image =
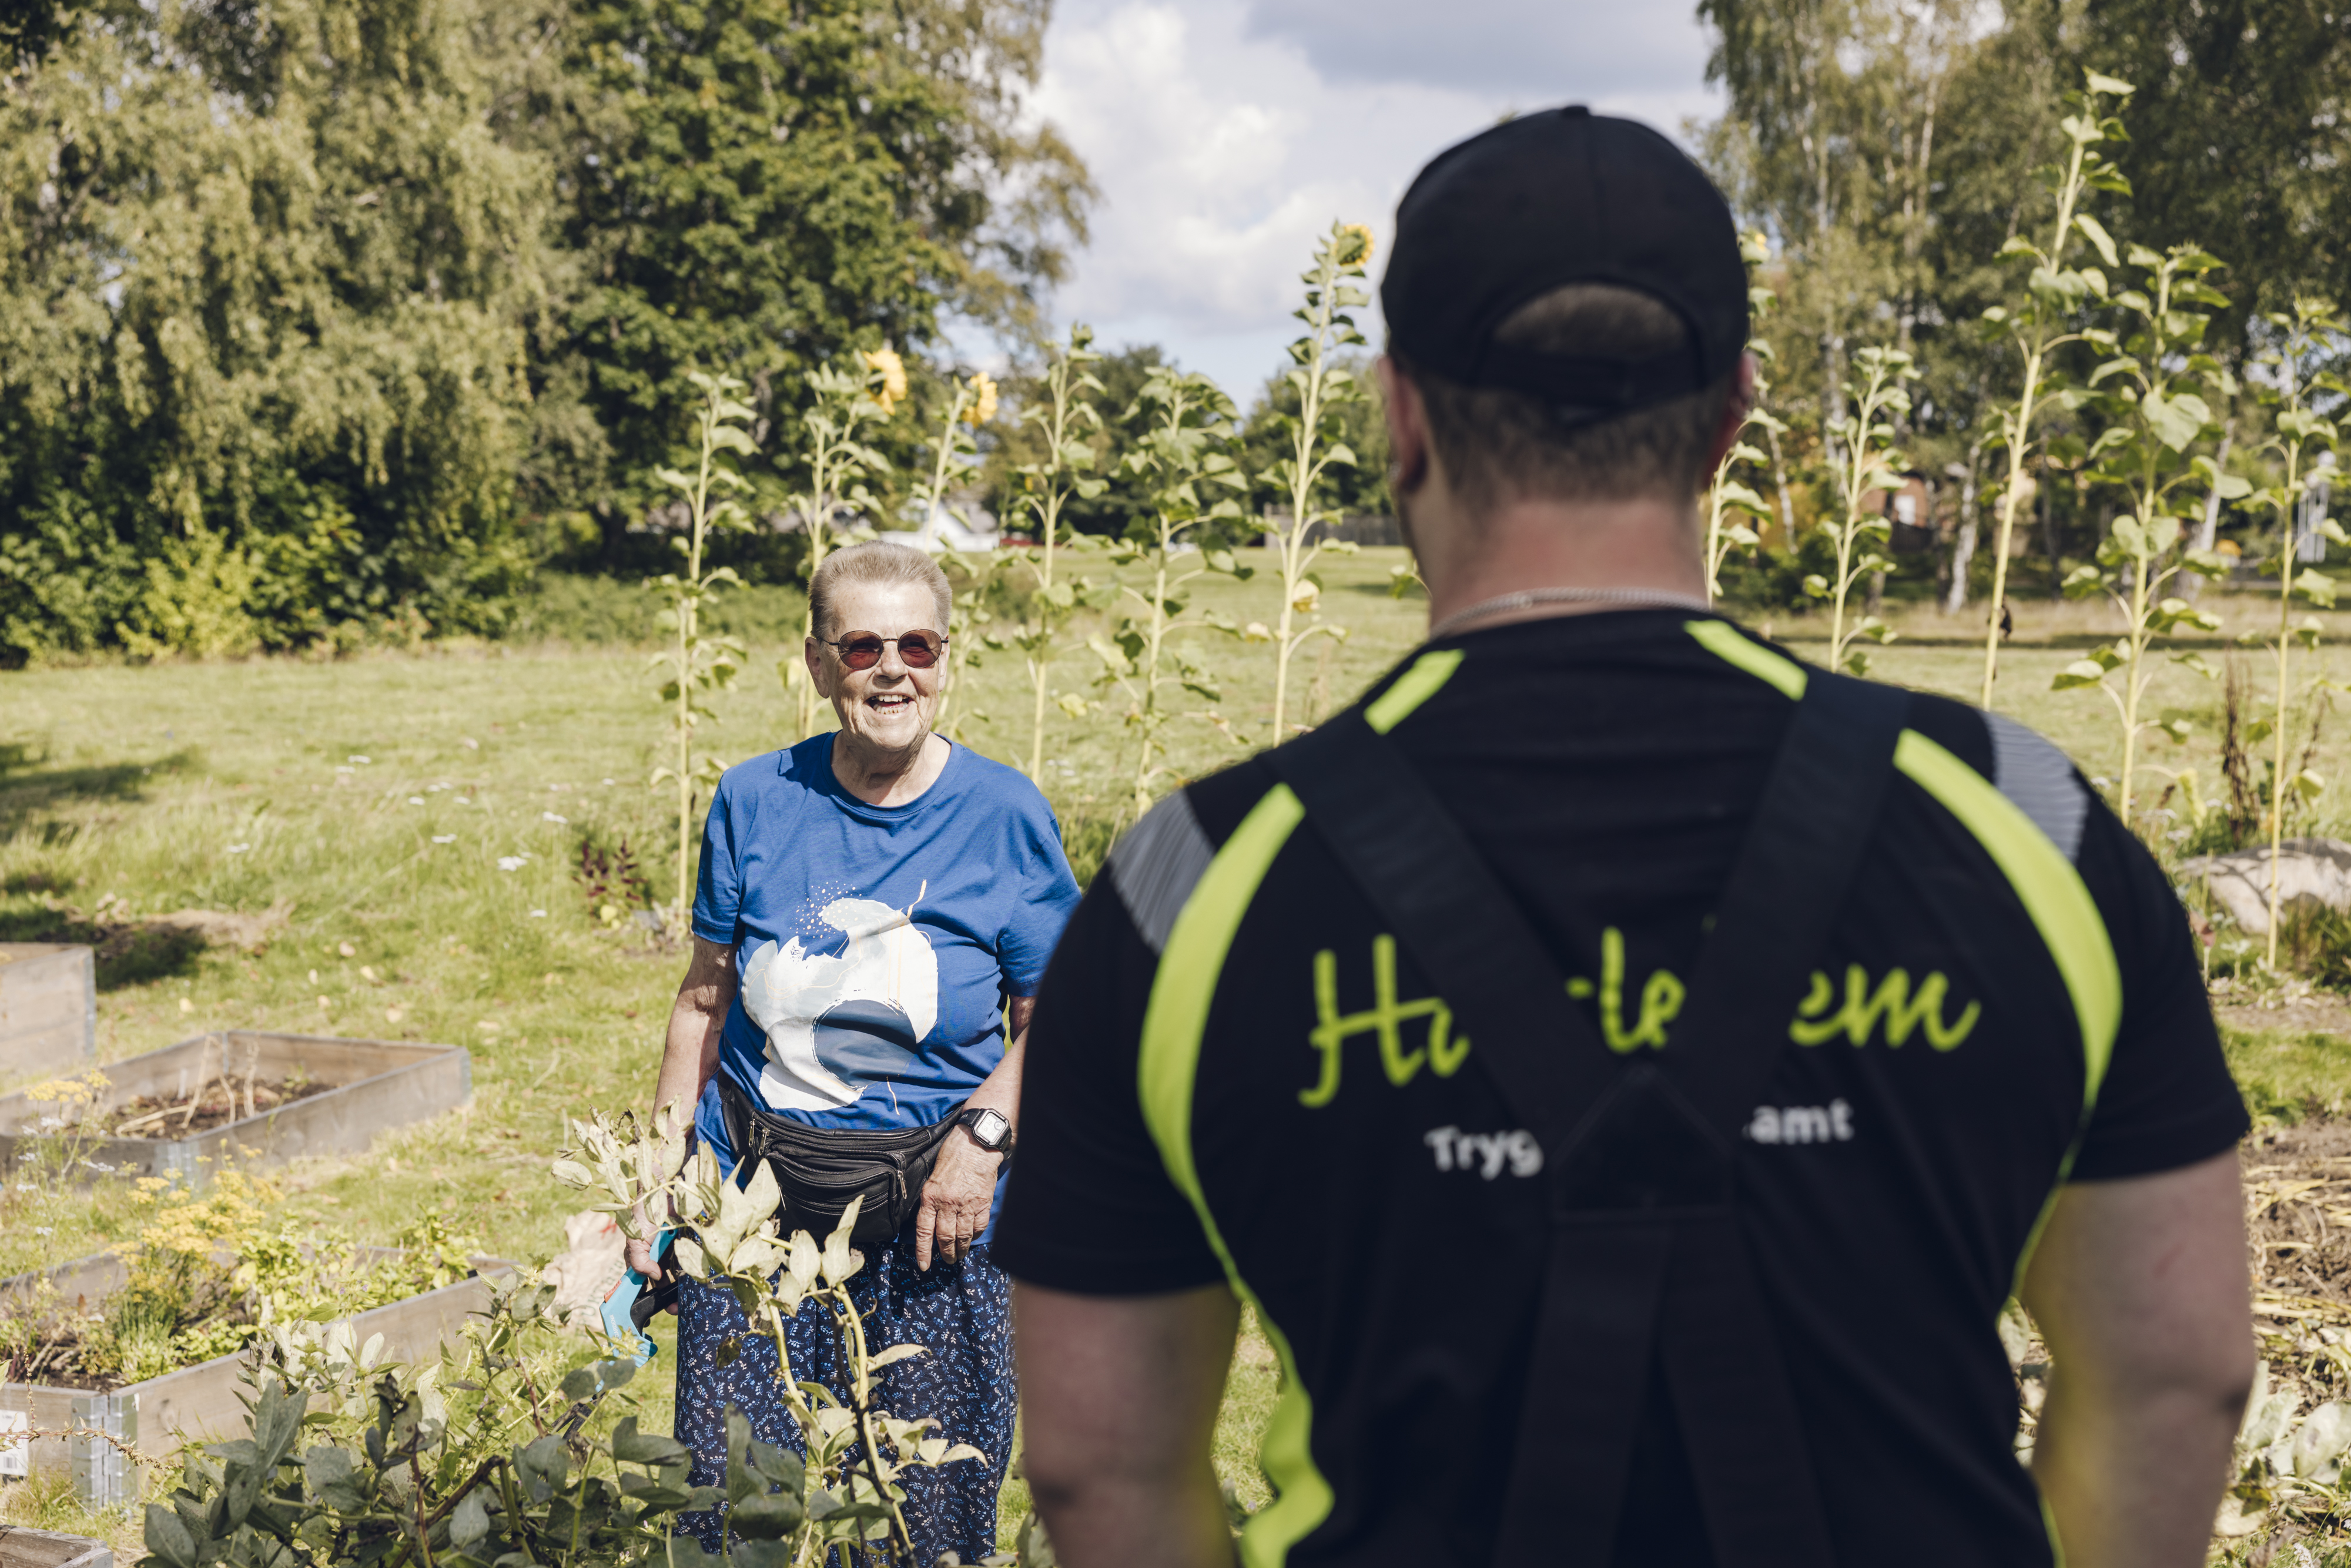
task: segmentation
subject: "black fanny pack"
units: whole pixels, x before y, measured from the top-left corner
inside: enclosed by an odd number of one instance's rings
[[[716,1076],[721,1104],[738,1161],[766,1160],[783,1195],[782,1232],[807,1230],[820,1241],[835,1228],[852,1200],[864,1199],[851,1236],[853,1244],[871,1247],[894,1239],[914,1215],[943,1142],[957,1124],[954,1113],[940,1122],[914,1128],[882,1130],[818,1128],[771,1113],[745,1094],[722,1069]]]

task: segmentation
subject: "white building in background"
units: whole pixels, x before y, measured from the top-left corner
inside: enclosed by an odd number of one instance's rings
[[[2320,530],[2329,515],[2332,479],[2335,476],[2335,455],[2329,451],[2320,453],[2304,481],[2304,494],[2296,498],[2294,513],[2294,531],[2297,560],[2307,564],[2325,561],[2327,541]]]
[[[933,506],[920,526],[911,531],[895,531],[880,536],[935,554],[946,551],[985,551],[997,548],[1002,536],[998,520],[972,496]]]

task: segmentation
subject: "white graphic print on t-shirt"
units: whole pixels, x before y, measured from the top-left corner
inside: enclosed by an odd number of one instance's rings
[[[904,1076],[937,1020],[939,967],[930,943],[906,912],[870,899],[840,898],[823,906],[819,918],[849,939],[839,956],[810,953],[797,936],[781,945],[763,941],[743,963],[741,997],[746,1014],[766,1035],[765,1061],[759,1081],[760,1096],[775,1110],[823,1111],[849,1106],[872,1087]]]

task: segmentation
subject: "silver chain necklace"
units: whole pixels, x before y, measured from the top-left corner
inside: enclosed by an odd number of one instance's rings
[[[1710,614],[1712,607],[1698,597],[1669,591],[1636,588],[1557,587],[1520,591],[1484,601],[1449,615],[1430,628],[1426,641],[1437,641],[1468,623],[1495,614],[1512,612],[1551,602],[1587,602],[1623,606],[1678,609]]]

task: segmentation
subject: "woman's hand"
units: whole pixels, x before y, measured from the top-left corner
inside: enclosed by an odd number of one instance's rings
[[[946,1262],[959,1263],[987,1227],[1004,1154],[981,1147],[968,1126],[958,1126],[947,1134],[925,1190],[915,1226],[917,1269],[928,1270],[935,1249]],[[1034,1011],[1035,998],[1014,997],[1008,1003],[1006,1023],[1008,1043],[1001,1062],[966,1103],[967,1109],[992,1109],[1016,1125],[1026,1032]]]
[[[967,1127],[958,1127],[948,1134],[924,1192],[915,1227],[917,1269],[929,1270],[935,1247],[941,1260],[958,1264],[987,1227],[1003,1155],[980,1147]]]

